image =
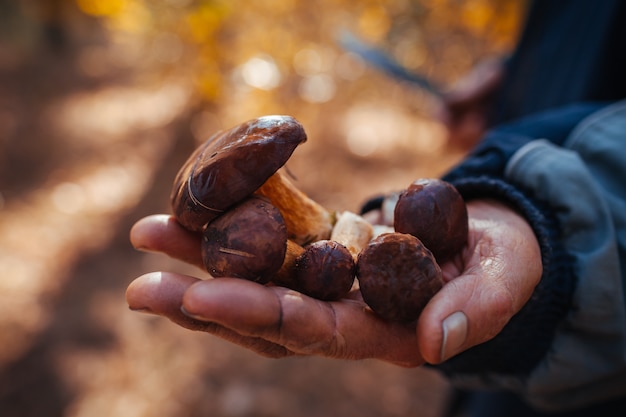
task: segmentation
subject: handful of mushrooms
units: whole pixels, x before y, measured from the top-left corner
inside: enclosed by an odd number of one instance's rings
[[[171,195],[173,214],[181,225],[191,231],[202,233],[201,249],[206,270],[214,277],[237,277],[264,284],[282,285],[321,300],[338,300],[345,297],[355,285],[356,278],[364,300],[373,311],[386,320],[411,321],[417,318],[428,301],[441,287],[443,282],[438,262],[444,262],[456,254],[467,242],[467,213],[464,202],[453,186],[440,180],[430,179],[416,181],[394,199],[393,226],[390,231],[376,236],[374,227],[358,215],[348,211],[338,212],[326,209],[299,190],[280,170],[298,146],[308,139],[301,124],[290,116],[267,116],[251,120],[215,134],[193,152],[176,176]]]

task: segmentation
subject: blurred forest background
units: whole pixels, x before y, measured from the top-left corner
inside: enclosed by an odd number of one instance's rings
[[[124,289],[137,275],[156,270],[171,270],[203,276],[202,272],[160,255],[135,252],[128,242],[128,229],[143,215],[169,211],[168,198],[174,174],[193,149],[214,132],[264,114],[289,114],[302,121],[310,138],[295,153],[287,166],[301,189],[328,208],[357,210],[369,196],[407,186],[413,179],[440,175],[464,155],[447,143],[445,130],[433,117],[438,101],[419,89],[387,77],[338,45],[337,34],[344,29],[387,51],[409,69],[423,73],[447,89],[483,58],[507,53],[514,45],[525,2],[520,0],[322,0],[303,2],[292,0],[4,0],[0,6],[0,416],[130,417],[231,416],[436,416],[445,404],[448,385],[439,375],[427,369],[404,369],[373,361],[346,362],[314,358],[267,360],[207,335],[183,330],[163,319],[130,312],[125,304]]]

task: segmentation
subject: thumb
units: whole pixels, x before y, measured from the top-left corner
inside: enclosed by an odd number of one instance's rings
[[[417,339],[421,355],[429,363],[438,364],[474,346],[494,338],[530,298],[542,274],[541,252],[533,231],[524,218],[506,206],[492,201],[474,200],[467,204],[470,221],[470,234],[467,248],[463,251],[462,259],[455,263],[450,262],[441,266],[447,271],[443,276],[451,277],[443,287],[429,302],[420,316],[417,326]]]
[[[420,316],[417,327],[417,336],[420,352],[427,363],[435,364],[440,363],[459,353],[471,347],[489,340],[499,333],[516,311],[518,303],[513,296],[514,292],[510,291],[502,281],[493,282],[493,276],[468,274],[460,276],[447,283],[430,301]]]

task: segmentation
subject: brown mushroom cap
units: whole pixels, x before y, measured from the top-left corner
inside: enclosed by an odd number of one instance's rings
[[[181,225],[190,230],[199,231],[209,222],[231,207],[255,192],[262,184],[285,164],[298,145],[306,141],[306,134],[301,124],[292,117],[277,115],[257,118],[238,125],[229,130],[218,132],[210,138],[192,154],[179,171],[175,179],[170,199],[174,214]]]
[[[435,293],[440,290],[443,284],[442,273],[431,252],[415,237],[409,234],[393,233],[387,233],[379,236],[371,241],[358,255],[356,274],[364,301],[379,316],[389,321],[409,322],[417,319],[425,306]]]
[[[468,216],[465,201],[453,185],[440,179],[421,179],[414,182],[400,194],[394,210],[394,227],[396,232],[410,234],[420,239],[423,243],[434,255],[438,262],[442,263],[450,259],[464,248],[468,238]]]
[[[295,265],[294,282],[290,287],[309,296],[326,301],[338,300],[346,296],[352,287],[355,277],[355,265],[353,257],[349,250],[340,243],[330,240],[320,240],[307,246],[304,252],[297,259]]]
[[[202,246],[203,261],[208,272],[215,277],[237,277],[261,283],[267,283],[282,266],[287,248],[287,230],[279,210],[263,198],[257,197],[251,197],[208,224],[203,234]]]

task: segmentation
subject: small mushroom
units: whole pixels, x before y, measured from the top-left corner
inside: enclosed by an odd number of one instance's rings
[[[409,322],[417,319],[425,306],[435,293],[439,291],[443,285],[442,272],[431,252],[417,238],[411,235],[396,232],[383,234],[372,240],[360,253],[357,260],[356,275],[364,301],[375,313],[386,320],[402,322]]]
[[[337,214],[337,219],[330,238],[317,241],[302,247],[289,240],[283,265],[272,281],[274,284],[290,288],[317,299],[329,301],[345,297],[352,288],[355,281],[355,264],[358,253],[371,239],[373,228],[364,218],[348,211]]]
[[[257,191],[268,198],[282,213],[290,238],[300,244],[329,237],[334,220],[334,214],[318,204],[296,188],[279,170],[287,161],[298,145],[306,141],[306,134],[301,124],[292,117],[279,115],[262,117],[248,121],[225,131],[218,132],[193,152],[176,176],[170,199],[174,215],[182,226],[193,231],[200,231],[212,220]]]
[[[207,270],[214,277],[237,277],[264,284],[270,281],[283,265],[287,249],[287,230],[279,210],[263,198],[257,197],[250,197],[221,216],[209,223],[204,231],[201,245],[204,263]]]
[[[351,289],[355,278],[355,262],[353,256],[347,248],[339,243],[331,240],[321,240],[308,245],[303,252],[297,259],[295,265],[294,278],[291,288],[315,298],[326,301],[338,300],[346,296]]]
[[[394,228],[396,232],[410,234],[420,239],[428,249],[432,252],[439,263],[444,263],[456,255],[466,245],[468,237],[468,216],[466,206],[462,197],[453,185],[440,179],[421,179],[414,182],[400,194],[394,210]]]

